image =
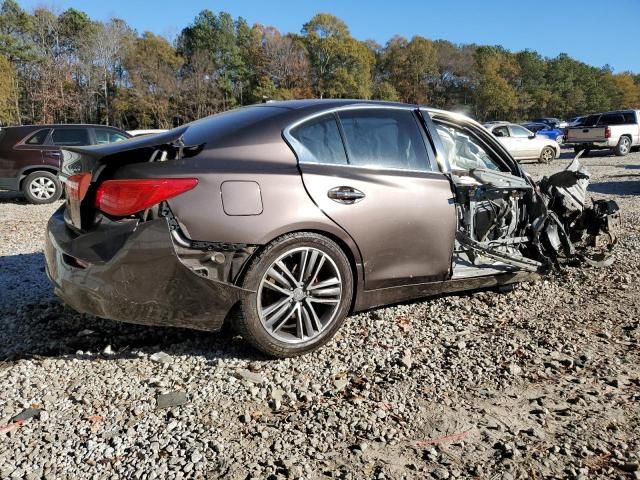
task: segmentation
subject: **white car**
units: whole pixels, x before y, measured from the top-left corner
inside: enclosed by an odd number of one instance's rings
[[[549,163],[560,156],[560,147],[557,142],[546,137],[539,137],[529,130],[519,125],[510,123],[501,123],[499,124],[485,124],[485,127],[496,136],[510,154],[517,160],[536,159],[541,163]]]

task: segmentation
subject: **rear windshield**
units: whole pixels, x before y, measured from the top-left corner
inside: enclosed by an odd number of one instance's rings
[[[585,118],[580,124],[580,125],[585,126],[593,126],[597,125],[600,115],[590,115]]]
[[[282,108],[265,105],[263,106],[252,106],[244,107],[207,117],[190,123],[189,127],[184,136],[184,141],[187,145],[208,144],[215,144],[220,147],[224,146],[241,144],[245,142],[249,144],[255,144],[265,140],[259,135],[267,129],[279,129],[283,128],[275,122],[269,122],[288,110]]]

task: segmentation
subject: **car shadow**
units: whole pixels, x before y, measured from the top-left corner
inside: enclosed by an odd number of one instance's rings
[[[640,195],[640,181],[636,180],[630,181],[595,182],[589,184],[588,191],[592,193],[597,193],[611,195],[619,195],[623,196],[632,195]],[[623,177],[628,177],[631,175],[626,175]]]
[[[180,328],[143,326],[102,319],[91,315],[79,313],[64,305],[54,294],[44,269],[44,255],[38,252],[19,255],[0,256],[0,362],[43,357],[53,357],[72,360],[113,360],[139,357],[139,352],[151,354],[161,351],[174,356],[195,355],[211,359],[219,358],[260,360],[266,358],[226,328],[222,332],[212,333]]]
[[[0,190],[0,204],[4,203],[27,204],[27,200],[21,192],[14,191]]]

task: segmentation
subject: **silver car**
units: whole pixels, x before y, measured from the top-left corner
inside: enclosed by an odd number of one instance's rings
[[[522,126],[510,123],[489,123],[484,125],[493,135],[497,137],[510,154],[517,160],[536,159],[541,163],[549,163],[560,155],[560,146],[556,141],[545,137],[539,137],[529,130]]]

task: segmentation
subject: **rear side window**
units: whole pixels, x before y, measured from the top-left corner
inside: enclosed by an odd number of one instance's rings
[[[621,125],[625,123],[624,115],[620,114],[603,114],[600,118],[598,125]]]
[[[94,129],[97,144],[104,144],[113,143],[125,140],[129,138],[124,135],[116,131],[108,129]]]
[[[89,145],[88,129],[78,128],[65,128],[63,129],[55,129],[52,136],[52,140],[55,145],[68,146],[80,146]]]
[[[50,129],[43,129],[45,130],[40,130],[31,135],[32,136],[28,138],[25,143],[29,145],[43,145],[50,131]]]
[[[339,112],[339,116],[343,129],[350,165],[369,167],[425,171],[431,169],[425,144],[417,123],[412,112],[407,110],[385,109],[359,109]]]
[[[637,115],[633,112],[625,112],[624,114],[623,112],[624,119],[624,123],[627,124],[633,124],[637,123],[636,116]]]
[[[296,150],[298,154],[299,161],[306,163],[313,163],[336,164],[347,165],[347,160],[343,144],[335,117],[331,114],[322,116],[311,120],[292,129],[290,134],[298,143]]]

